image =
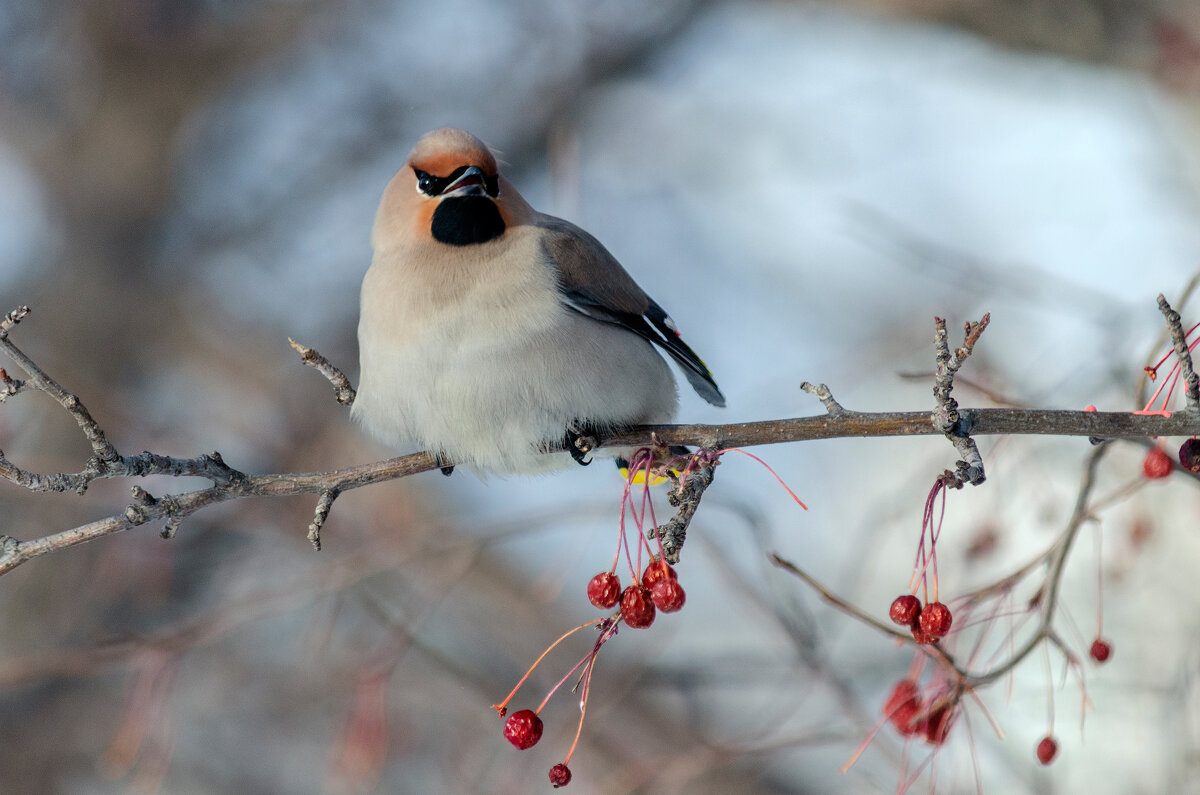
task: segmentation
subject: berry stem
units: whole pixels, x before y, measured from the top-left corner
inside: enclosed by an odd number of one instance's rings
[[[1054,690],[1052,664],[1049,644],[1043,644],[1045,662],[1047,674],[1048,698],[1049,724],[1047,735],[1053,735],[1054,731],[1054,719],[1055,715],[1054,702]]]
[[[493,704],[492,708],[501,713],[523,685],[533,671],[554,648],[573,634],[586,627],[608,620],[604,618],[597,618],[576,627],[563,634],[544,651],[531,666],[504,700],[498,704]],[[542,709],[539,705],[537,713]]]
[[[749,452],[739,448],[730,448],[721,452],[722,454],[730,452],[740,453],[751,458],[767,469],[767,470],[802,509],[808,510],[806,504],[796,495],[771,466],[767,464],[764,460]]]
[[[939,601],[939,581],[936,548],[936,543],[940,537],[940,533],[943,525],[946,506],[946,488],[943,480],[941,483],[941,495],[940,512],[937,521],[936,528],[931,525],[930,530],[930,556],[933,568],[933,594],[935,602]]]
[[[621,507],[619,521],[619,540],[620,546],[618,550],[618,557],[623,547],[633,581],[637,582],[638,571],[634,566],[631,553],[628,542],[628,537],[625,520],[627,504],[631,503],[631,488],[628,481],[623,490]]]
[[[1158,400],[1164,389],[1169,385],[1173,388],[1175,381],[1177,381],[1179,374],[1179,366],[1177,360],[1170,369],[1166,378],[1164,378],[1142,411],[1150,411],[1153,406]],[[1165,411],[1170,394],[1168,393],[1167,399],[1163,400],[1162,407]],[[1163,361],[1172,354],[1170,351]],[[1162,361],[1158,364],[1161,365]]]
[[[586,715],[587,707],[590,696],[590,691],[593,673],[598,656],[599,647],[606,639],[603,635],[590,657],[590,660],[585,670],[580,695],[580,716],[573,741],[564,759],[563,764],[569,763],[577,747]]]
[[[1103,633],[1103,567],[1102,544],[1102,535],[1101,526],[1097,523],[1094,527],[1094,534],[1097,562],[1097,621],[1096,638],[1100,638]]]
[[[643,467],[641,519],[639,523],[639,544],[638,567],[639,571],[643,570],[641,554],[643,550],[649,555],[653,557],[653,552],[646,537],[645,526],[645,520],[648,510],[652,527],[657,527],[650,487],[653,465],[653,453],[647,450]]]
[[[580,668],[586,664],[590,667],[598,655],[601,646],[615,634],[615,619],[598,619],[588,623],[593,624],[605,621],[614,621],[610,626],[605,627],[592,650],[577,662],[550,690],[534,712],[539,713],[554,695]]]

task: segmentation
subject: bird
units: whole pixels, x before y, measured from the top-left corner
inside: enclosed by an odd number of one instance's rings
[[[499,171],[495,155],[480,139],[461,129],[443,127],[422,135],[382,194],[371,235],[373,258],[362,282],[359,326],[360,379],[351,415],[371,434],[388,446],[416,445],[433,453],[446,475],[459,463],[481,473],[538,473],[591,462],[587,455],[609,433],[629,426],[670,422],[679,401],[674,376],[659,350],[675,362],[691,386],[706,402],[723,408],[726,401],[708,367],[682,339],[675,323],[594,236],[568,221],[534,210]]]

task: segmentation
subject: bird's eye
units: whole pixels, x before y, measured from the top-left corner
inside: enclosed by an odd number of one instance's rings
[[[420,192],[426,195],[432,196],[437,194],[440,180],[426,172],[414,169],[415,174],[417,178],[417,187]]]

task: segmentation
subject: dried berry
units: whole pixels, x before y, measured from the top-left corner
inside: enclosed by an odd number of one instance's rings
[[[532,710],[524,709],[514,713],[508,717],[504,727],[504,735],[516,748],[524,750],[530,748],[540,740],[543,730],[543,722]]]
[[[1178,457],[1183,468],[1194,473],[1200,472],[1200,439],[1193,437],[1184,441],[1179,450]]]
[[[675,579],[666,577],[658,580],[650,589],[651,597],[655,606],[664,613],[670,613],[678,611],[683,607],[685,600],[685,592]]]
[[[563,763],[558,763],[551,768],[549,772],[549,779],[554,788],[564,787],[570,783],[572,776],[570,769]]]
[[[893,602],[889,610],[889,615],[892,621],[898,625],[910,627],[921,611],[920,601],[915,595],[907,594],[897,597]]]
[[[619,579],[613,572],[603,572],[594,576],[587,585],[587,595],[590,602],[598,608],[607,610],[615,606],[620,599],[621,591]]]
[[[944,604],[940,602],[931,602],[922,609],[919,619],[920,630],[935,639],[943,637],[949,632],[952,624],[952,615],[950,609]]]
[[[905,679],[896,684],[883,709],[883,714],[901,734],[908,735],[914,734],[921,730],[920,722],[916,718],[921,709],[921,703],[918,688],[916,682],[910,679]]]
[[[641,585],[649,589],[653,589],[655,584],[664,579],[669,579],[673,580],[677,578],[676,572],[669,564],[659,559],[651,561],[646,567],[642,576]]]
[[[950,705],[946,704],[931,711],[922,723],[923,732],[927,742],[934,745],[942,745],[947,739],[952,722],[953,714]]]
[[[1110,657],[1112,653],[1111,644],[1102,639],[1098,638],[1091,644],[1089,653],[1094,661],[1101,664],[1107,661]]]
[[[1056,756],[1058,748],[1056,741],[1050,736],[1045,736],[1039,743],[1037,747],[1037,756],[1040,763],[1044,765],[1050,764]]]
[[[620,605],[620,613],[627,626],[634,628],[645,628],[650,626],[655,618],[655,606],[649,589],[635,585],[629,585],[623,592]]]
[[[1173,467],[1172,461],[1162,449],[1156,446],[1147,455],[1143,463],[1143,471],[1145,476],[1150,479],[1159,479],[1169,476]]]
[[[938,638],[925,632],[919,628],[919,626],[912,627],[912,635],[915,642],[920,645],[930,645],[937,642]]]

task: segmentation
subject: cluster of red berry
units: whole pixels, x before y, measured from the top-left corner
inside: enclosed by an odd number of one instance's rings
[[[1150,479],[1158,479],[1168,477],[1174,468],[1174,464],[1161,445],[1153,447],[1143,462],[1143,474]],[[1193,437],[1184,441],[1178,450],[1178,459],[1183,469],[1193,473],[1200,473],[1200,439]]]
[[[888,616],[898,625],[909,627],[916,642],[920,644],[933,644],[949,633],[953,619],[950,609],[943,603],[935,601],[922,607],[920,599],[913,594],[905,594],[896,598],[891,605]]]
[[[914,679],[904,679],[896,684],[883,709],[884,715],[902,735],[922,737],[930,745],[942,745],[948,736],[955,715],[954,700],[947,693],[926,703],[922,698],[918,684]]]
[[[654,533],[648,536],[658,538],[657,555],[648,540],[647,527],[658,527],[648,488],[662,479],[651,449],[642,449],[631,456],[622,499],[617,550],[610,568],[592,577],[586,587],[587,598],[596,607],[608,612],[617,607],[617,612],[587,622],[565,633],[543,653],[505,699],[492,707],[504,718],[507,713],[507,706],[534,670],[555,647],[583,628],[596,625],[600,632],[590,651],[551,689],[536,710],[524,709],[509,715],[504,725],[504,736],[518,749],[529,749],[539,741],[544,730],[539,714],[551,697],[572,677],[579,675],[574,691],[579,694],[580,708],[579,729],[565,758],[549,770],[549,780],[555,788],[566,786],[573,777],[568,765],[578,744],[589,700],[594,666],[601,647],[616,635],[621,624],[638,629],[651,627],[658,612],[672,613],[682,609],[687,598],[673,567],[665,561],[662,539]],[[680,457],[667,464],[676,482],[682,482],[693,468],[702,462],[702,454],[694,454],[684,459]],[[623,555],[628,565],[632,584],[623,588],[616,571]],[[634,485],[642,486],[640,506],[633,496]],[[626,516],[632,516],[633,528],[627,529]],[[648,556],[651,561],[642,570],[641,563]]]
[[[588,622],[561,636],[534,664],[535,668],[554,647],[583,627],[599,624],[601,633],[591,652],[548,694],[537,710],[523,709],[508,715],[503,730],[505,738],[521,751],[533,747],[542,737],[544,725],[538,713],[557,689],[579,668],[583,667],[580,726],[583,721],[590,692],[591,674],[600,647],[616,634],[619,623],[635,628],[646,628],[652,624],[658,610],[668,613],[680,610],[685,602],[685,593],[679,585],[675,569],[660,558],[654,558],[646,567],[639,581],[622,590],[619,579],[614,570],[599,573],[590,580],[586,588],[588,600],[599,609],[610,610],[619,604],[619,612],[613,616]],[[566,786],[573,776],[567,765],[576,747],[574,742],[564,761],[553,766],[549,772],[549,780],[555,788]],[[507,713],[506,706],[531,672],[533,667],[504,701],[494,706],[503,718]]]
[[[622,590],[619,579],[614,570],[599,573],[590,580],[587,587],[588,600],[597,608],[608,610],[620,603],[620,616],[626,625],[633,628],[646,628],[652,624],[656,615],[656,609],[666,613],[676,612],[683,607],[687,595],[678,583],[676,573],[672,566],[660,559],[654,559],[645,569],[639,583],[634,583]]]

